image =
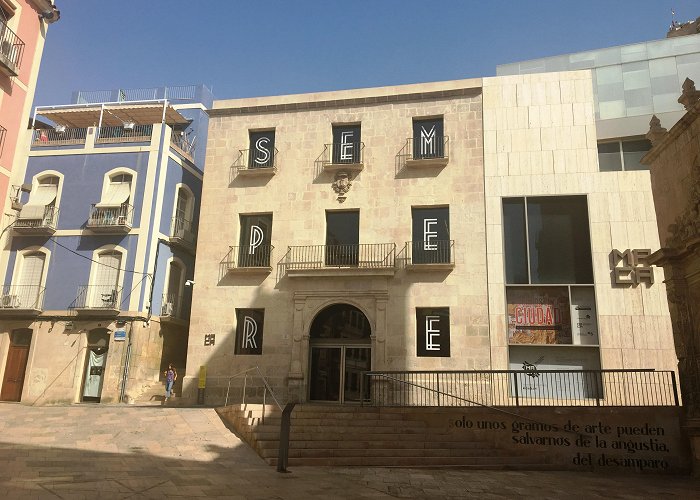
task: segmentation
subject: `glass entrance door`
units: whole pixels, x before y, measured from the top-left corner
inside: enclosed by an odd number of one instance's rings
[[[312,346],[311,352],[310,392],[309,397],[310,401],[343,402],[360,402],[361,378],[362,372],[371,370],[371,351],[369,347],[340,346]],[[368,398],[369,388],[365,387],[365,399]]]

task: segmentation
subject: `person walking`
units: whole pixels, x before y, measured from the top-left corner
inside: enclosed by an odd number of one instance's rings
[[[172,390],[174,382],[177,378],[177,374],[176,370],[170,362],[168,368],[164,373],[166,380],[166,386],[165,397],[164,401],[168,401],[168,400],[173,393]]]

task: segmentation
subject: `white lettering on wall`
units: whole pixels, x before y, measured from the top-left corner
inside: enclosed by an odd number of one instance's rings
[[[264,237],[264,233],[262,229],[258,226],[253,225],[251,227],[249,249],[249,254],[254,254],[256,248],[258,248],[262,244]]]
[[[421,125],[421,141],[420,145],[421,155],[435,155],[435,125],[433,125],[429,132]]]
[[[438,324],[440,321],[440,316],[425,316],[425,336],[426,350],[440,350],[440,344],[436,341],[436,337],[440,337],[440,330]]]
[[[344,161],[349,161],[353,159],[353,153],[354,143],[351,141],[355,134],[352,132],[341,132],[341,150],[340,159]]]
[[[265,164],[269,161],[270,157],[270,150],[265,145],[271,141],[268,137],[260,137],[255,143],[255,149],[262,155],[255,155],[255,163],[259,165]]]
[[[423,249],[427,251],[436,251],[438,247],[436,240],[438,235],[436,230],[434,230],[434,226],[436,226],[439,220],[435,219],[424,219],[423,222],[424,235],[423,240]]]
[[[257,324],[254,319],[248,316],[244,316],[244,332],[242,346],[243,349],[254,348],[252,349],[257,349],[257,345],[255,337],[257,333]]]

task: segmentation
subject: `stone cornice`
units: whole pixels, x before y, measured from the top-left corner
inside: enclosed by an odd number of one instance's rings
[[[642,157],[641,162],[642,164],[650,166],[669,145],[673,143],[678,137],[690,127],[700,114],[700,100],[693,105],[668,132],[665,136],[661,139]]]

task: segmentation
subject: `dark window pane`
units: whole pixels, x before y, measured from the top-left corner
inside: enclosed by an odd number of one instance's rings
[[[645,139],[640,140],[624,141],[622,145],[624,160],[624,170],[649,170],[649,166],[641,164],[641,159],[651,148],[651,142]]]
[[[413,159],[440,158],[444,157],[444,145],[443,118],[435,118],[424,120],[415,120],[413,123]]]
[[[272,221],[272,214],[258,214],[254,215],[240,215],[241,228],[238,259],[238,267],[268,267],[270,263],[271,237]]]
[[[435,208],[412,208],[412,240],[411,257],[414,264],[451,263],[450,246],[449,213],[449,207],[437,207]]]
[[[524,198],[507,198],[503,200],[503,222],[506,278],[506,283],[510,284],[521,283],[528,283],[527,257],[526,242],[525,213]]]
[[[235,309],[237,322],[236,331],[236,337],[234,349],[234,354],[245,355],[262,355],[263,341],[264,315],[264,309]]]
[[[311,351],[310,400],[323,401],[339,401],[340,397],[341,361],[341,348],[336,348],[314,347]]]
[[[599,169],[601,172],[612,171],[622,171],[622,166],[619,143],[617,142],[612,142],[610,143],[598,143],[598,149]]]
[[[342,211],[338,212],[326,212],[326,226],[327,230],[326,241],[326,265],[339,266],[354,266],[358,264],[359,242],[359,211]]]
[[[555,284],[578,283],[589,284],[593,282],[592,262],[586,196],[570,196],[566,197],[551,197],[527,198],[528,234],[530,258],[530,271],[531,283],[542,283]]]

